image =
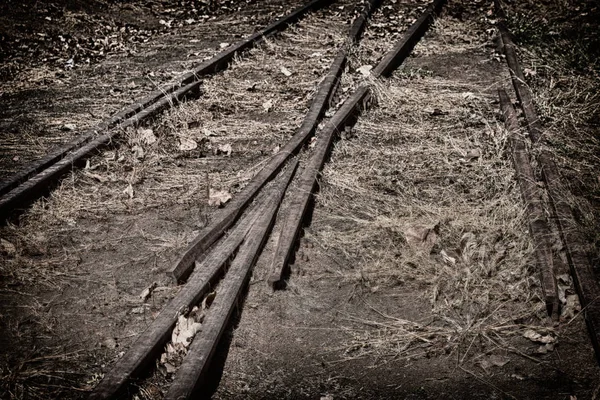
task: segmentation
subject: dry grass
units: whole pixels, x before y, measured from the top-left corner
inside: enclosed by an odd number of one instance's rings
[[[405,293],[426,292],[415,302],[428,301],[430,311],[419,320],[384,313],[374,308],[375,317],[371,320],[348,314],[348,341],[341,346],[350,358],[368,355],[406,357],[438,352],[459,352],[461,361],[477,356],[470,350],[476,338],[490,347],[514,350],[513,339],[532,327],[543,333],[554,331],[544,323],[545,307],[539,296],[540,290],[519,192],[514,180],[514,171],[506,152],[507,134],[496,118],[494,86],[501,82],[497,76],[462,73],[447,78],[431,73],[422,73],[416,60],[389,80],[375,86],[379,105],[363,117],[347,139],[337,143],[331,162],[326,168],[311,231],[307,236],[338,260],[344,279],[361,286],[367,300],[371,293],[398,288]],[[468,58],[481,48],[487,34],[468,36],[475,26],[453,20],[441,20],[436,23],[436,36],[427,39],[414,50],[423,57],[446,52]],[[429,228],[434,231],[422,242],[411,240],[411,232]],[[456,41],[457,32],[468,38],[467,42]],[[449,25],[455,28],[451,31],[444,30]]]
[[[342,43],[347,29],[346,12],[329,11],[309,16],[283,34],[269,39],[244,57],[236,60],[227,71],[205,79],[203,83],[204,95],[198,100],[185,103],[163,114],[147,128],[124,131],[115,146],[91,158],[86,168],[72,171],[47,198],[38,201],[23,215],[19,226],[3,227],[0,236],[15,246],[15,254],[1,254],[3,260],[1,272],[7,283],[23,285],[18,289],[31,299],[31,307],[16,320],[26,319],[59,321],[45,330],[40,355],[50,350],[49,344],[72,341],[68,334],[85,331],[80,322],[79,311],[85,314],[86,325],[102,326],[92,334],[101,342],[119,335],[125,346],[146,323],[147,314],[157,312],[171,291],[165,289],[164,296],[148,307],[140,307],[139,293],[154,281],[162,283],[176,251],[184,246],[206,222],[214,208],[206,205],[209,190],[224,190],[234,194],[254,175],[277,146],[289,138],[301,121],[319,81],[329,66],[337,46]],[[72,357],[63,364],[49,361],[36,370],[31,363],[13,369],[20,359],[17,354],[2,373],[2,390],[11,391],[12,398],[20,398],[29,393],[50,393],[47,387],[31,377],[39,370],[44,374],[64,364],[66,371],[86,371],[88,379],[79,378],[52,393],[77,397],[79,389],[92,387],[99,378],[100,364],[96,361],[85,365],[82,358]],[[98,346],[90,353],[108,363],[115,357],[120,348]],[[17,346],[32,334],[14,326],[10,334],[13,345]],[[48,309],[40,297],[51,291],[58,294],[57,306]],[[141,398],[160,398],[151,382],[140,390]],[[180,145],[194,143],[197,147],[186,151]],[[231,145],[231,155],[221,149],[225,145]],[[286,76],[280,67],[286,67],[293,75]],[[73,346],[80,349],[86,345],[78,341]],[[66,308],[77,314],[65,317]],[[76,297],[86,290],[86,299]],[[118,334],[113,331],[118,324],[122,325]],[[103,309],[107,315],[89,310]],[[272,104],[267,111],[264,105],[268,100]],[[21,294],[1,293],[13,297]]]
[[[507,9],[510,29],[515,35],[515,41],[520,47],[520,59],[525,72],[527,82],[531,87],[537,111],[543,123],[545,137],[560,166],[563,177],[573,195],[571,199],[589,239],[595,246],[597,252],[600,241],[597,228],[600,222],[600,180],[597,175],[600,162],[600,139],[598,121],[600,117],[600,87],[598,77],[600,73],[600,63],[597,34],[599,9],[594,3],[571,4],[567,2],[552,2],[542,6],[533,2],[524,2],[519,4],[511,4]],[[597,253],[594,258],[598,260]]]

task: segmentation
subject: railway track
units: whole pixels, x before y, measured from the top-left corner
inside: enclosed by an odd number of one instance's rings
[[[308,111],[289,139],[262,163],[261,167],[238,193],[211,217],[210,221],[180,255],[169,272],[180,289],[113,365],[108,365],[102,379],[91,391],[90,399],[110,399],[133,394],[133,384],[150,372],[170,341],[180,316],[187,315],[198,305],[207,304],[201,324],[175,373],[165,399],[193,398],[205,385],[216,350],[237,306],[242,302],[253,268],[268,238],[273,236],[275,244],[267,282],[272,289],[284,288],[289,277],[289,266],[295,255],[299,238],[320,182],[320,175],[336,139],[346,131],[350,131],[363,113],[376,106],[378,88],[409,56],[443,8],[446,0],[433,0],[420,14],[391,49],[381,56],[362,82],[354,87],[338,103],[345,69],[372,14],[385,0],[364,0],[357,3],[344,40],[335,49],[334,56],[311,99]],[[115,140],[120,132],[128,127],[135,127],[168,108],[203,95],[202,80],[208,74],[224,70],[233,59],[273,33],[284,29],[309,12],[332,6],[331,1],[315,0],[246,39],[234,45],[180,78],[178,82],[153,93],[20,172],[0,187],[0,218],[10,218],[26,204],[46,193],[58,179]],[[512,155],[536,253],[536,261],[548,314],[556,319],[560,314],[560,304],[554,265],[560,262],[551,252],[552,227],[546,219],[542,190],[548,190],[553,210],[559,223],[559,235],[568,254],[568,262],[584,311],[596,354],[600,354],[598,335],[600,321],[595,301],[600,294],[579,236],[574,230],[572,211],[557,193],[564,191],[559,181],[559,173],[550,156],[542,152],[538,162],[542,165],[545,188],[530,184],[535,179],[526,145],[519,135],[519,123],[508,94],[500,90],[500,102],[511,139]],[[501,25],[502,37],[516,92],[519,97],[533,143],[539,140],[539,122],[531,108],[531,94],[525,86],[506,31]],[[285,212],[279,212],[281,204],[286,204]],[[277,219],[279,229],[273,228]]]
[[[515,47],[505,23],[506,16],[500,3],[496,0],[495,5],[500,18],[499,29],[508,68],[510,69],[512,82],[523,112],[530,139],[537,153],[535,156],[525,154],[525,146],[516,139],[512,145],[515,156],[515,168],[532,170],[528,159],[535,158],[540,166],[542,178],[552,217],[556,222],[556,227],[564,248],[571,273],[580,299],[584,308],[585,319],[597,359],[600,363],[600,304],[596,300],[600,295],[600,286],[594,275],[591,260],[593,250],[587,246],[578,226],[573,209],[567,199],[568,190],[566,188],[553,155],[544,144],[542,124],[536,113],[531,91],[525,84],[525,78],[516,54]],[[558,256],[553,259],[546,242],[551,235],[541,216],[540,195],[531,197],[535,189],[523,185],[522,190],[524,202],[536,208],[527,210],[530,217],[530,231],[539,249],[546,248],[546,254],[537,258],[542,277],[544,293],[550,314],[558,312],[558,291],[556,287],[556,268],[554,264],[564,263]],[[499,92],[502,111],[505,116],[507,125],[515,136],[517,130],[517,120],[506,93]],[[518,171],[522,181],[530,181],[534,176],[532,172]],[[541,221],[543,234],[538,230]]]
[[[276,193],[257,206],[253,214],[246,215],[223,244],[212,249],[208,256],[198,259],[232,224],[267,181],[277,174],[289,158],[300,151],[315,131],[334,94],[351,48],[358,39],[378,1],[372,0],[364,3],[363,10],[351,25],[347,40],[339,51],[313,99],[310,109],[302,125],[292,138],[263,168],[228,206],[224,208],[190,245],[172,271],[178,281],[188,278],[195,271],[186,284],[184,290],[169,305],[107,374],[93,392],[90,398],[97,399],[113,398],[123,391],[126,384],[151,362],[166,343],[182,309],[190,308],[206,295],[210,286],[225,269],[227,260],[237,252],[223,279],[217,288],[217,297],[208,317],[203,324],[203,335],[195,339],[176,376],[165,398],[174,399],[189,398],[203,381],[211,358],[243,289],[243,284],[248,280],[251,269],[269,232],[286,188],[296,169],[296,165],[288,166],[281,183],[271,190]],[[293,211],[289,213],[278,241],[278,257],[284,257],[281,261],[276,259],[276,270],[269,282],[276,287],[281,280],[317,179],[317,175],[323,164],[336,134],[349,124],[370,104],[371,92],[368,85],[364,85],[348,98],[319,132],[317,143],[303,168],[292,204]],[[443,1],[436,0],[410,28],[403,39],[387,54],[373,70],[372,77],[377,78],[389,74],[407,57],[443,5]]]
[[[2,183],[0,187],[0,218],[7,218],[19,207],[45,193],[46,189],[74,166],[79,165],[93,152],[109,144],[118,131],[137,125],[167,107],[175,105],[184,98],[199,95],[200,78],[205,75],[223,70],[233,59],[235,55],[250,48],[270,34],[282,30],[308,12],[326,5],[326,0],[315,0],[274,22],[262,30],[235,44],[183,75],[174,83],[158,89],[150,94],[62,146],[53,150],[45,157],[28,165],[24,169]]]

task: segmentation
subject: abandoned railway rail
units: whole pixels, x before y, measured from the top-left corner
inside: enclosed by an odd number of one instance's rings
[[[559,233],[576,289],[583,306],[585,319],[597,359],[600,363],[600,303],[596,300],[600,298],[600,286],[594,275],[590,259],[592,250],[586,245],[577,223],[571,206],[566,199],[567,193],[554,157],[545,145],[543,135],[541,122],[536,113],[532,94],[525,82],[525,78],[516,54],[515,47],[505,23],[506,16],[498,0],[495,0],[495,6],[500,19],[498,27],[513,85],[522,109],[529,137],[537,153],[535,157],[541,169],[541,173],[547,195],[552,216],[556,220]],[[538,245],[538,251],[545,248],[545,255],[540,255],[538,263],[542,277],[544,294],[550,309],[558,307],[555,271],[553,264],[561,264],[559,256],[553,259],[546,242],[551,235],[546,225],[541,229],[547,233],[539,233],[540,213],[539,200],[531,198],[532,189],[522,188],[524,201],[537,210],[528,212],[533,215],[530,229],[532,234],[541,236],[535,241]],[[506,117],[508,125],[516,125],[516,121],[505,94],[500,93],[502,110]],[[524,145],[517,139],[513,144],[515,154],[524,153]],[[527,165],[529,156],[521,154],[522,161],[514,161],[517,168]],[[534,178],[532,174],[528,173],[520,179],[527,180]]]
[[[186,97],[199,96],[200,77],[223,70],[234,59],[235,55],[251,48],[267,36],[284,29],[310,11],[325,6],[330,0],[314,0],[279,19],[262,30],[257,32],[229,47],[182,76],[176,82],[160,88],[62,146],[50,151],[48,155],[30,164],[10,178],[0,184],[0,218],[9,217],[18,208],[45,193],[52,184],[74,166],[79,164],[94,151],[110,143],[112,138],[121,130],[140,123],[168,107],[176,104]]]
[[[185,289],[169,305],[108,373],[94,390],[91,399],[106,399],[114,397],[123,391],[125,385],[150,363],[168,339],[180,310],[191,307],[198,302],[235,252],[241,246],[224,278],[217,288],[216,304],[212,306],[201,335],[195,339],[175,378],[166,398],[173,399],[189,398],[207,373],[210,360],[220,339],[250,271],[270,230],[286,188],[296,169],[295,165],[289,166],[281,185],[274,188],[275,198],[267,201],[264,206],[255,206],[259,215],[247,216],[243,221],[245,228],[237,227],[228,239],[233,245],[218,246],[206,257],[199,258],[233,223],[261,187],[280,170],[288,158],[299,151],[315,131],[334,94],[351,48],[359,38],[370,15],[379,1],[371,0],[364,4],[363,10],[350,27],[348,38],[339,51],[313,100],[311,107],[301,127],[293,137],[250,182],[239,196],[215,217],[211,223],[188,248],[173,270],[174,277],[179,281],[193,274],[185,285]],[[311,195],[315,188],[318,171],[322,168],[336,134],[353,122],[370,103],[371,92],[369,86],[365,84],[344,102],[336,113],[319,132],[317,144],[302,170],[287,217],[278,241],[278,248],[275,260],[276,271],[269,281],[274,287],[280,284]],[[377,78],[394,70],[408,55],[442,7],[444,0],[435,0],[409,29],[402,40],[393,48],[373,70],[373,78]],[[254,227],[250,229],[246,221],[250,221]]]
[[[135,395],[137,384],[151,373],[171,339],[180,317],[192,315],[196,307],[202,308],[202,320],[173,375],[165,399],[190,399],[206,385],[215,354],[236,309],[242,302],[255,264],[269,237],[273,237],[274,246],[266,280],[271,290],[285,288],[291,262],[294,258],[300,236],[319,186],[321,174],[336,140],[344,130],[350,130],[366,111],[377,106],[377,91],[411,54],[445,6],[447,0],[434,0],[426,5],[397,42],[350,89],[342,94],[341,85],[352,53],[360,44],[362,35],[375,11],[384,4],[386,0],[361,0],[355,6],[356,12],[340,16],[347,19],[347,32],[312,96],[309,107],[299,126],[288,140],[263,162],[244,187],[211,216],[210,220],[180,254],[169,272],[178,290],[146,327],[112,364],[105,367],[101,379],[90,388],[89,399],[111,399]],[[561,183],[558,168],[550,155],[542,150],[536,153],[544,184],[537,183],[529,149],[542,142],[540,123],[533,108],[532,95],[526,85],[508,31],[501,23],[499,29],[514,87],[522,108],[531,144],[521,136],[520,122],[506,88],[499,88],[500,106],[509,134],[508,140],[534,249],[537,271],[540,275],[542,296],[549,315],[557,321],[561,308],[556,267],[561,261],[552,251],[552,237],[560,237],[583,310],[596,356],[600,359],[600,324],[599,307],[600,290],[594,278],[588,255],[577,231],[572,210],[560,195],[566,191]],[[102,148],[111,145],[126,128],[138,126],[167,109],[202,96],[202,79],[212,73],[225,70],[235,57],[244,57],[244,52],[271,35],[292,25],[306,14],[335,5],[334,0],[313,0],[258,32],[228,48],[169,85],[151,94],[24,169],[0,186],[0,219],[10,219],[27,204],[47,193],[58,180]],[[546,212],[551,209],[559,231],[555,234]],[[425,343],[431,340],[412,334]],[[456,263],[452,257],[445,255],[451,264]]]

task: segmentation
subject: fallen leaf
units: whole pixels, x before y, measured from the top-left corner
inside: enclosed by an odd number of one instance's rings
[[[144,151],[142,147],[138,145],[134,145],[131,149],[136,159],[143,159],[145,155]]]
[[[523,71],[523,72],[526,77],[529,76],[534,76],[536,75],[536,71],[528,68],[524,68]]]
[[[280,69],[281,73],[283,73],[286,77],[290,77],[292,74],[292,72],[288,69],[286,67],[282,66]]]
[[[558,293],[559,300],[563,305],[566,304],[566,291],[570,289],[571,287],[571,279],[569,275],[567,274],[560,274],[562,275],[557,275],[556,278]]]
[[[494,354],[489,357],[489,360],[491,364],[498,367],[502,367],[507,364],[510,360],[509,358]]]
[[[138,128],[137,133],[139,134],[140,140],[141,142],[146,144],[149,145],[155,143],[157,139],[153,132],[153,129]]]
[[[175,367],[171,364],[167,362],[165,362],[164,365],[166,369],[167,374],[173,374],[177,371],[176,367]]]
[[[373,68],[373,66],[369,65],[363,65],[357,69],[357,72],[361,73],[362,75],[366,77],[370,76],[371,72],[371,71]]]
[[[430,252],[437,241],[438,237],[437,233],[438,225],[437,223],[436,225],[429,227],[421,225],[414,225],[409,227],[404,231],[404,235],[408,245],[412,247],[424,250]]]
[[[554,347],[555,347],[554,343],[548,343],[539,347],[535,352],[535,353],[540,354],[546,354],[549,352],[550,352],[554,351]]]
[[[187,348],[191,342],[191,341],[195,335],[201,328],[202,324],[196,322],[191,318],[187,318],[180,314],[176,326],[173,331],[171,340],[173,344],[180,344]]]
[[[210,193],[208,203],[209,206],[217,206],[217,207],[228,202],[231,198],[232,197],[230,193],[226,190],[218,190],[212,191],[214,190],[210,189]]]
[[[215,132],[208,130],[210,129],[204,128],[203,127],[203,131],[202,129],[204,135],[208,137],[218,136],[214,133]]]
[[[1,253],[8,256],[14,256],[16,253],[16,246],[10,242],[4,239],[0,239],[0,253]]]
[[[172,343],[168,343],[165,350],[166,355],[165,359],[168,359],[168,355],[177,352],[177,349],[173,345]],[[162,360],[162,357],[161,358]]]
[[[101,343],[101,346],[111,349],[113,349],[117,347],[117,343],[115,339],[111,337],[107,338]]]
[[[265,111],[265,112],[269,112],[273,107],[273,102],[272,100],[268,100],[262,104],[262,106]]]
[[[183,138],[180,138],[179,150],[184,151],[189,151],[193,150],[197,148],[197,142],[192,139],[181,137]]]
[[[140,295],[141,300],[144,302],[148,299],[154,290],[157,286],[157,282],[153,282],[148,288],[144,289]]]
[[[538,333],[531,329],[528,330],[523,333],[523,337],[524,337],[534,342],[545,344],[553,343],[557,340],[556,339],[550,335],[542,335]]]
[[[230,157],[232,152],[232,148],[231,144],[222,144],[224,145],[219,145],[217,148],[218,153],[224,154],[229,157],[229,155]]]
[[[566,321],[571,319],[575,317],[582,310],[581,305],[579,301],[579,298],[577,294],[571,294],[565,296],[565,303],[561,309],[561,317],[560,315],[561,320]]]
[[[134,196],[134,192],[133,187],[130,183],[123,191],[124,194],[128,195],[131,200]]]
[[[227,48],[230,44],[226,42],[222,42],[224,43],[220,43],[220,45],[219,45],[221,49],[223,49]]]

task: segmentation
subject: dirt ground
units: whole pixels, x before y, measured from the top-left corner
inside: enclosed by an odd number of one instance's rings
[[[191,67],[212,56],[226,44],[230,44],[246,36],[297,6],[301,2],[251,2],[245,3],[219,2],[219,6],[209,6],[203,2],[188,1],[144,2],[81,1],[33,2],[3,2],[0,6],[0,104],[3,111],[0,117],[0,132],[3,144],[0,153],[0,178],[7,177],[31,160],[38,158],[51,148],[67,141],[145,95],[189,71]]]
[[[258,261],[243,304],[220,344],[212,377],[199,396],[226,399],[593,399],[600,395],[600,374],[568,273],[558,271],[563,307],[559,322],[547,318],[530,239],[499,113],[496,89],[511,89],[508,71],[497,46],[491,2],[452,0],[405,64],[390,78],[376,83],[377,105],[361,117],[354,129],[342,133],[320,178],[320,189],[293,263],[286,289],[274,292],[267,284],[274,245],[271,237]],[[93,157],[86,168],[69,174],[49,197],[36,202],[19,220],[0,228],[0,397],[10,399],[82,398],[179,289],[166,275],[183,248],[211,218],[220,200],[235,195],[300,124],[316,88],[346,34],[356,3],[346,0],[313,14],[240,58],[227,70],[203,81],[204,96],[167,112],[144,128],[125,132],[114,147]],[[180,73],[301,2],[158,2],[56,2],[0,6],[1,65],[0,102],[1,177],[7,174]],[[580,221],[598,260],[600,215],[598,61],[593,32],[598,23],[598,7],[591,3],[550,2],[507,4],[509,19],[548,138],[570,186]],[[384,0],[350,61],[336,102],[343,100],[364,79],[361,67],[374,65],[422,11],[426,2]],[[161,399],[174,373],[160,361],[153,373],[133,386],[131,399]],[[153,289],[147,299],[139,297],[148,287]]]

